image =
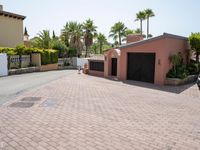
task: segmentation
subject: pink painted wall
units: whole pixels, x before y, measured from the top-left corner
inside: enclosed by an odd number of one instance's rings
[[[121,77],[120,76],[121,71],[120,64],[121,60],[120,62],[120,56],[116,51],[115,49],[110,49],[110,50],[105,53],[104,52],[105,57],[104,66],[104,76],[106,77],[111,76],[112,66],[112,58],[117,58],[117,78]]]
[[[88,74],[91,75],[100,77],[104,77],[104,72],[92,70],[90,70],[90,61],[91,61],[93,60],[89,60],[88,63]],[[102,61],[103,61],[103,60],[102,59]],[[104,69],[104,71],[105,71],[105,70]]]
[[[88,73],[90,75],[101,77],[104,77],[104,72],[97,71],[89,70]]]
[[[117,76],[119,80],[126,80],[127,78],[127,53],[131,52],[150,53],[155,53],[156,56],[155,61],[155,68],[154,83],[159,85],[163,85],[165,82],[167,72],[170,70],[171,66],[169,59],[170,55],[175,53],[180,52],[185,55],[185,50],[188,48],[187,41],[183,39],[171,38],[161,38],[154,40],[150,41],[136,45],[128,47],[120,48],[121,52],[121,55],[117,57],[119,61],[118,64],[118,71]],[[116,57],[113,49],[112,49],[105,53],[105,55],[107,60],[105,61],[104,66],[104,71],[105,69],[104,76],[106,77],[110,76],[111,72],[111,59],[114,55]]]

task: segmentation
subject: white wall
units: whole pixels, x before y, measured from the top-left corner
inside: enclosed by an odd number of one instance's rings
[[[85,58],[77,58],[77,66],[81,66],[81,68],[84,68],[84,65],[87,64],[88,64],[88,60]]]
[[[7,54],[0,53],[0,76],[7,76],[8,74],[7,60]]]

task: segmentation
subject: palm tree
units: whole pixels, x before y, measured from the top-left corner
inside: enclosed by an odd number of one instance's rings
[[[69,46],[69,24],[68,21],[61,31],[61,39],[65,44],[68,48]]]
[[[147,21],[147,40],[150,36],[149,35],[149,18],[155,16],[154,11],[153,13],[152,9],[147,9],[143,12],[145,12],[145,14]]]
[[[126,31],[127,29],[124,24],[125,23],[119,22],[115,23],[111,28],[111,29],[109,37],[113,37],[113,38],[116,42],[117,38],[120,46],[122,42],[122,38],[126,36]]]
[[[137,28],[135,31],[135,34],[141,34],[141,29]]]
[[[121,40],[124,41],[128,40],[127,39],[127,36],[131,34],[135,34],[135,31],[131,29],[127,29],[125,33],[125,37]]]
[[[101,33],[100,32],[97,36],[97,41],[99,45],[100,54],[102,54],[103,50],[103,45],[107,43],[107,40],[105,35]]]
[[[50,34],[48,30],[42,30],[44,31],[40,31],[38,34],[38,37],[35,38],[35,43],[36,45],[35,46],[39,48],[43,48],[46,49],[50,48],[50,44],[51,40]]]
[[[81,54],[82,49],[83,51],[83,43],[81,41],[83,35],[82,24],[75,22],[69,22],[69,32],[70,46],[76,49],[78,58]]]
[[[93,44],[93,40],[94,36],[98,33],[97,32],[96,30],[97,26],[95,26],[93,20],[89,19],[87,20],[83,23],[84,37],[84,43],[86,48],[86,52],[85,57],[87,57],[88,53],[88,51],[89,47]]]
[[[142,36],[143,31],[142,26],[143,19],[144,21],[146,19],[146,15],[144,11],[139,11],[136,15],[136,20],[134,21],[140,21],[140,33]]]

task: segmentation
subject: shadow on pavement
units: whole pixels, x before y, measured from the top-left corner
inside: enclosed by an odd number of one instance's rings
[[[133,81],[127,80],[128,81],[123,81],[123,83],[127,84],[141,87],[146,88],[157,90],[168,92],[179,94],[183,92],[191,87],[197,83],[193,82],[195,83],[190,83],[185,85],[175,86],[163,85],[165,86],[161,85],[157,85],[149,83],[141,82],[137,81]]]

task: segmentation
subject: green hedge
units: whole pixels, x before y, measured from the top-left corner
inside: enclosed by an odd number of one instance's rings
[[[32,53],[40,53],[41,55],[41,61],[42,65],[44,65],[58,63],[58,51],[56,50],[49,49],[45,49],[29,48],[24,47],[26,46],[21,45],[14,48],[0,47],[0,53],[6,53],[10,56],[15,55],[20,55],[20,54],[24,55],[28,55]]]

